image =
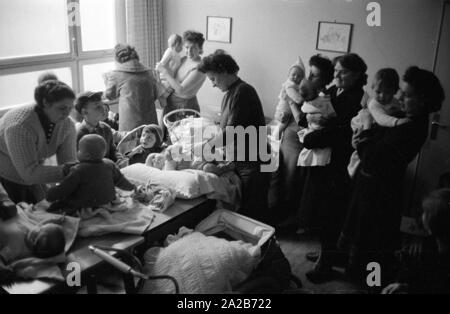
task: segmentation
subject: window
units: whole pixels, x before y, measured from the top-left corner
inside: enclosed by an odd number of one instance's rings
[[[15,106],[33,102],[34,88],[37,84],[37,78],[44,72],[50,71],[55,73],[59,79],[72,86],[77,93],[86,90],[104,90],[103,73],[112,69],[114,65],[113,48],[117,42],[125,42],[125,0],[16,0],[14,1],[0,1],[0,69],[0,112]]]

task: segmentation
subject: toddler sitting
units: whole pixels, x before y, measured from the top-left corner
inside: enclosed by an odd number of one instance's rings
[[[274,131],[273,135],[275,139],[280,139],[282,133],[286,128],[289,122],[290,116],[292,115],[290,107],[289,100],[299,104],[302,100],[300,93],[300,82],[304,79],[305,75],[305,68],[303,63],[300,57],[298,60],[289,70],[288,78],[284,84],[283,82],[282,88],[278,97],[279,98],[279,102],[276,108],[275,115],[275,121],[277,122],[277,126]]]
[[[106,142],[100,135],[94,134],[89,134],[82,137],[79,143],[78,158],[80,163],[73,167],[68,175],[64,178],[60,184],[50,189],[47,194],[47,201],[54,202],[48,211],[60,210],[71,214],[83,208],[93,208],[108,204],[116,199],[116,194],[115,187],[128,191],[136,190],[135,186],[126,179],[115,164],[110,160],[104,158],[106,147]]]
[[[308,123],[308,127],[303,129],[298,132],[299,139],[303,144],[303,140],[306,135],[314,131],[322,129],[325,127],[325,123],[330,119],[336,116],[336,114],[334,110],[329,97],[319,93],[318,90],[310,80],[304,79],[300,85],[300,89],[302,96],[305,101],[301,107],[301,111],[306,114],[306,118]],[[331,156],[331,148],[320,148],[310,149],[304,148],[300,153],[297,165],[305,167],[316,166],[324,166],[329,164]]]
[[[372,87],[375,96],[367,103],[369,104],[362,103],[363,108],[359,111],[358,115],[353,118],[351,122],[351,126],[354,133],[360,132],[372,128],[375,123],[382,127],[393,127],[401,125],[409,121],[409,118],[398,118],[403,114],[400,107],[400,103],[394,97],[399,88],[399,77],[396,71],[390,68],[380,69],[375,75]],[[360,164],[360,160],[356,150],[352,155],[347,169],[350,177],[354,176]]]
[[[230,171],[234,169],[233,163],[229,162],[215,162],[217,161],[208,162],[204,161],[197,157],[194,157],[193,160],[183,160],[181,152],[181,146],[175,145],[170,145],[163,153],[151,154],[149,155],[146,161],[146,165],[163,170],[169,171],[172,170],[183,170],[188,169],[201,170],[219,176],[224,173]]]
[[[144,127],[140,139],[140,144],[125,156],[129,158],[129,165],[136,163],[145,163],[146,160],[149,154],[154,153],[160,153],[163,149],[163,140],[162,142],[163,135],[163,131],[161,127],[155,124],[151,124]]]

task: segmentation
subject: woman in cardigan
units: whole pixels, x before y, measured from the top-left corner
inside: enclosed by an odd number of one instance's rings
[[[347,171],[347,167],[353,150],[351,145],[352,131],[350,124],[351,119],[356,115],[361,108],[361,100],[364,94],[363,86],[367,83],[367,67],[363,59],[356,54],[352,53],[335,58],[334,63],[334,78],[335,85],[328,90],[332,104],[337,116],[326,128],[312,132],[304,137],[304,147],[310,149],[331,147],[332,151],[330,164],[324,167],[303,167],[302,180],[304,180],[299,214],[302,218],[302,211],[313,213],[319,232],[319,238],[322,248],[321,254],[317,256],[318,260],[313,269],[306,274],[310,281],[321,281],[329,279],[332,274],[332,263],[336,261],[337,256],[336,245],[346,214],[350,192],[350,179]]]
[[[105,82],[106,86],[105,95],[109,100],[119,99],[119,131],[130,131],[139,126],[158,123],[155,102],[158,96],[156,80],[151,71],[139,62],[139,57],[134,48],[128,45],[118,44],[115,48],[115,56],[117,67],[114,71],[105,74]]]
[[[69,170],[71,163],[76,162],[76,136],[75,125],[69,117],[75,97],[74,93],[70,87],[59,81],[52,80],[44,82],[35,89],[34,97],[37,104],[25,106],[10,110],[0,120],[0,182],[13,202],[17,203],[22,201],[33,204],[43,199],[46,195],[42,184],[59,182]],[[58,165],[54,166],[44,165],[44,160],[56,154]]]
[[[383,274],[383,280],[389,280],[394,250],[398,247],[400,235],[400,222],[402,211],[402,201],[403,181],[407,166],[418,154],[428,135],[429,114],[440,110],[444,97],[444,91],[437,77],[432,72],[414,67],[409,67],[404,74],[400,100],[405,116],[411,120],[407,123],[393,128],[379,127],[373,130],[363,131],[354,135],[353,143],[361,159],[361,165],[355,179],[355,188],[348,213],[339,243],[340,247],[349,250],[350,255],[347,273],[356,279],[365,278],[367,263],[372,262],[380,263]]]
[[[170,72],[166,67],[161,64],[157,64],[156,69],[163,74],[165,78],[173,90],[173,93],[168,97],[166,106],[163,111],[163,115],[177,109],[192,109],[200,111],[199,104],[196,95],[206,79],[206,75],[197,69],[201,61],[201,55],[203,52],[203,45],[205,40],[203,34],[193,31],[186,31],[183,35],[184,46],[187,56],[182,58],[180,66],[173,77]]]

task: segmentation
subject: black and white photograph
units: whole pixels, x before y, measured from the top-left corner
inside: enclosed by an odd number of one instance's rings
[[[0,0],[0,294],[145,294],[170,295],[170,299],[150,299],[172,311],[213,311],[239,309],[277,310],[299,299],[291,295],[368,294],[450,294],[450,0]]]

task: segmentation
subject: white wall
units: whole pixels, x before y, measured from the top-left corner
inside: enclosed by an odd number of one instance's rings
[[[415,65],[431,69],[442,5],[442,0],[379,0],[381,7],[381,27],[369,27],[366,22],[367,13],[366,6],[371,1],[367,0],[164,0],[164,17],[165,37],[172,33],[182,34],[186,29],[193,29],[206,34],[206,16],[221,16],[232,17],[232,44],[205,42],[204,51],[208,54],[219,48],[226,50],[233,56],[241,67],[240,76],[256,88],[263,103],[265,116],[272,116],[281,84],[286,78],[288,68],[296,59],[299,54],[305,62],[315,53],[318,21],[334,21],[354,24],[350,51],[360,54],[368,64],[370,77],[379,68],[389,66],[397,69],[401,75],[408,65]],[[198,94],[201,105],[214,106],[219,107],[223,94],[215,88],[214,90],[208,80]],[[333,58],[336,54],[323,52]]]

